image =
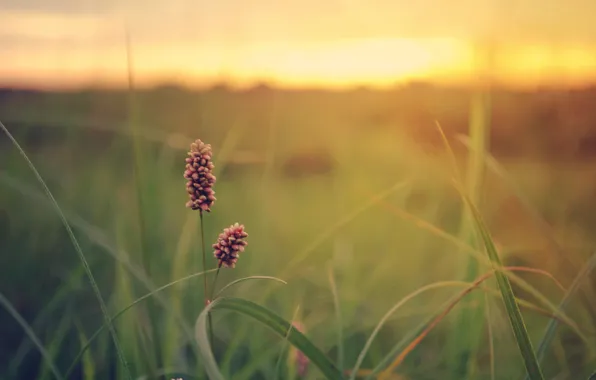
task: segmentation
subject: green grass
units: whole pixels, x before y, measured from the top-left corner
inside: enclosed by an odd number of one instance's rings
[[[40,177],[36,179],[14,145],[0,151],[0,205],[10,223],[2,238],[3,256],[13,258],[2,262],[2,306],[10,312],[0,325],[25,331],[27,337],[2,363],[0,377],[22,378],[40,352],[44,362],[32,376],[49,378],[81,373],[84,379],[127,378],[126,368],[120,364],[109,334],[112,325],[133,378],[158,373],[185,378],[268,379],[290,377],[289,345],[300,348],[311,361],[307,378],[377,378],[381,373],[406,379],[452,379],[471,378],[511,379],[524,376],[527,367],[548,379],[565,372],[576,378],[587,378],[596,369],[592,304],[581,301],[578,280],[559,269],[554,244],[565,249],[569,262],[586,263],[593,244],[588,227],[543,221],[540,213],[550,213],[555,201],[570,209],[589,182],[579,169],[577,184],[543,202],[550,187],[528,187],[528,177],[568,180],[572,174],[545,164],[541,173],[527,167],[528,162],[493,161],[480,142],[488,130],[478,130],[468,138],[471,156],[462,158],[458,154],[426,153],[394,129],[342,128],[342,120],[332,114],[308,113],[310,105],[280,99],[266,126],[257,127],[249,115],[225,109],[232,100],[203,97],[203,122],[192,120],[193,128],[173,130],[155,128],[142,101],[136,105],[135,130],[115,131],[109,143],[93,141],[92,130],[58,126],[68,137],[63,142],[23,148]],[[207,247],[222,229],[237,221],[246,225],[249,244],[234,270],[222,270],[218,281],[221,298],[211,304],[214,333],[213,345],[206,338],[207,320],[203,304],[200,222],[198,214],[184,208],[185,198],[183,172],[185,145],[198,137],[214,145],[218,201],[205,219],[204,231]],[[283,175],[283,159],[310,146],[328,148],[337,164],[332,174],[291,179]],[[263,164],[238,168],[234,160],[246,149],[262,153]],[[464,179],[465,203],[451,184],[454,164]],[[92,273],[106,308],[101,308],[84,278]],[[515,216],[500,207],[512,196],[523,201]],[[520,265],[508,264],[518,250],[537,250]],[[492,276],[472,286],[495,263],[498,287]],[[539,267],[540,274],[509,269],[513,266]],[[531,347],[539,347],[540,369],[533,365]],[[296,320],[306,326],[305,335],[288,328]],[[209,281],[217,263],[208,252]],[[83,253],[89,267],[81,269],[76,253]],[[559,289],[545,271],[561,282],[568,292]],[[42,178],[53,199],[38,187]],[[179,133],[184,144],[174,144],[173,133]],[[480,177],[492,185],[479,187]],[[481,219],[481,235],[473,235]],[[29,308],[17,307],[24,298]],[[162,138],[150,139],[148,130]],[[453,286],[465,289],[454,295]],[[65,235],[64,224],[73,230]]]

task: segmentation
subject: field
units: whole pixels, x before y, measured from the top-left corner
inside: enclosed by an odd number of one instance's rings
[[[247,276],[272,276],[285,282],[253,278],[226,289],[224,295],[248,299],[302,325],[304,334],[346,375],[359,362],[362,378],[394,361],[392,379],[522,379],[525,369],[485,248],[454,182],[463,187],[480,211],[508,273],[534,348],[545,349],[539,358],[546,379],[587,379],[596,369],[596,304],[591,271],[596,222],[596,89],[515,91],[496,89],[489,96],[475,89],[435,87],[421,83],[388,91],[277,90],[264,85],[235,93],[223,85],[199,92],[170,86],[130,93],[113,89],[56,93],[19,90],[0,90],[0,120],[20,145],[48,187],[74,233],[111,316],[163,285],[184,279],[141,300],[113,321],[133,378],[205,378],[203,357],[199,352],[195,322],[204,307],[203,278],[191,275],[203,271],[200,213],[186,208],[184,161],[191,142],[198,138],[213,145],[217,202],[203,218],[208,267],[217,267],[210,247],[224,228],[238,221],[246,226],[248,246],[234,269],[222,268],[217,281],[218,287]],[[75,379],[127,378],[107,328],[100,332],[80,358],[76,357],[104,322],[98,300],[60,216],[22,154],[3,132],[0,143],[0,379],[49,379],[58,376]],[[289,341],[241,313],[213,309],[213,352],[225,379],[292,379],[300,373]],[[450,301],[486,273],[492,274],[443,315]],[[324,378],[312,361],[304,378]],[[438,323],[420,336],[435,316]],[[554,337],[543,338],[548,325]]]

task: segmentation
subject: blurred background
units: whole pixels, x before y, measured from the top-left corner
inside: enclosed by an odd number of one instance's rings
[[[506,0],[455,1],[355,0],[314,1],[0,0],[0,120],[16,139],[51,191],[76,236],[112,316],[155,288],[202,270],[199,214],[185,208],[184,159],[191,142],[198,138],[213,145],[217,201],[204,222],[207,247],[222,229],[238,221],[246,226],[249,244],[234,270],[221,271],[219,285],[249,275],[279,276],[287,285],[261,281],[246,282],[227,291],[267,306],[287,319],[301,322],[312,341],[345,369],[352,367],[376,324],[390,308],[408,294],[435,281],[471,281],[488,270],[483,251],[451,178],[459,178],[481,211],[506,264],[527,266],[548,271],[567,289],[588,262],[595,242],[596,202],[596,1]],[[5,133],[0,134],[0,312],[0,379],[54,378],[48,360],[41,359],[40,346],[66,379],[123,378],[109,333],[101,331],[79,359],[77,355],[103,323],[101,311],[75,249],[55,209],[17,147]],[[465,300],[411,353],[395,373],[401,379],[512,379],[524,372],[500,297],[482,290]],[[160,292],[127,311],[114,323],[135,378],[203,376],[194,346],[193,325],[203,305],[202,278],[195,277]],[[214,350],[226,379],[292,378],[296,374],[283,358],[288,345],[258,324],[231,312],[214,313],[216,337]],[[543,370],[549,379],[584,379],[596,369],[594,282],[586,277],[565,311],[578,327],[562,324],[546,353]],[[461,289],[446,286],[419,295],[391,316],[365,356],[362,368],[373,368],[411,331]],[[531,289],[515,287],[517,296],[535,306],[522,309],[533,341],[538,344],[552,312],[565,293],[543,275],[520,273]],[[312,365],[306,378],[320,376]],[[453,150],[446,149],[438,124]],[[217,265],[208,251],[209,267]]]

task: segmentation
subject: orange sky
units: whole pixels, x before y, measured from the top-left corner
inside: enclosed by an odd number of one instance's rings
[[[91,83],[120,84],[126,81],[125,25],[130,30],[135,78],[141,84],[151,84],[157,81],[174,80],[190,85],[225,78],[244,84],[263,79],[287,85],[311,85],[342,86],[356,84],[387,85],[418,78],[452,82],[475,79],[486,67],[486,45],[479,45],[480,41],[492,41],[491,75],[498,81],[516,85],[557,84],[582,84],[596,81],[596,26],[590,16],[596,13],[596,1],[576,0],[565,3],[555,0],[477,0],[420,0],[414,3],[404,0],[332,0],[324,3],[311,0],[282,1],[264,0],[220,0],[216,2],[199,0],[4,0],[0,8],[0,83],[48,86],[67,86]]]

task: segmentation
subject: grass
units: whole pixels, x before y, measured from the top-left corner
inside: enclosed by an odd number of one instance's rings
[[[304,116],[306,106],[280,100],[266,129],[257,129],[241,114],[224,131],[206,126],[182,131],[184,144],[176,145],[165,130],[157,141],[144,137],[142,100],[135,105],[134,130],[114,132],[109,142],[100,144],[90,139],[91,130],[67,128],[68,141],[33,149],[2,148],[0,174],[1,205],[10,222],[10,235],[3,236],[3,251],[20,254],[3,266],[2,305],[10,314],[0,325],[24,330],[18,355],[3,355],[0,378],[128,378],[164,374],[165,378],[261,379],[293,376],[288,344],[302,351],[310,360],[307,378],[451,379],[472,378],[552,378],[562,372],[576,378],[587,378],[596,368],[593,309],[579,298],[581,284],[592,264],[570,276],[557,268],[560,255],[542,247],[573,239],[591,249],[590,237],[556,224],[545,234],[546,223],[540,215],[550,204],[539,204],[540,194],[527,191],[522,182],[530,173],[521,163],[495,162],[482,142],[489,126],[479,126],[468,138],[471,153],[465,166],[457,153],[425,153],[393,130],[342,130],[332,115]],[[214,241],[221,229],[236,221],[246,224],[250,243],[234,270],[220,270],[216,300],[204,308],[200,216],[185,208],[183,169],[185,144],[198,137],[212,143],[215,152],[217,201],[204,226],[205,244]],[[283,159],[304,150],[309,143],[327,147],[336,163],[332,173],[292,179],[284,175]],[[216,125],[230,115],[215,98],[201,99],[210,106],[202,117]],[[23,294],[24,276],[42,279],[58,276],[60,280]],[[237,161],[238,151],[263,151],[262,164],[243,165]],[[511,196],[523,201],[520,214],[503,216],[500,205]],[[510,265],[514,252],[529,244],[540,253],[525,258],[529,263]],[[588,255],[576,248],[565,248],[569,262],[588,262]],[[464,200],[449,180],[457,166]],[[208,251],[207,274],[211,281],[217,264]],[[213,320],[213,341],[208,340],[208,311]],[[295,320],[306,326],[305,334],[289,327]],[[84,275],[96,282],[91,292],[84,286]],[[33,309],[19,307],[22,296]],[[46,193],[39,190],[35,181],[43,182]],[[521,229],[529,232],[520,238],[514,233]],[[141,176],[131,176],[130,163]],[[124,357],[129,367],[117,364]],[[71,258],[77,252],[81,265]],[[556,354],[560,345],[566,355]]]

